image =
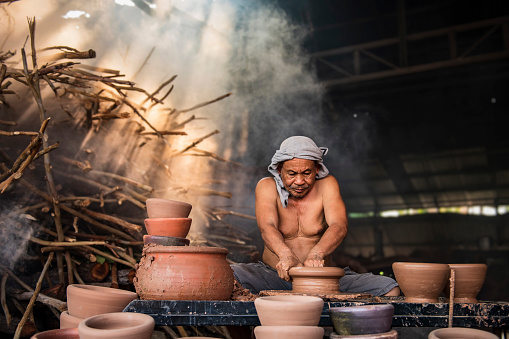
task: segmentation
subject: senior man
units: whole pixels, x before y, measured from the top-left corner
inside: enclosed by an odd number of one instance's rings
[[[316,267],[331,266],[330,254],[340,245],[347,233],[347,216],[337,180],[329,172],[323,163],[322,157],[327,154],[328,148],[318,147],[312,139],[304,136],[293,136],[283,141],[273,157],[268,170],[274,176],[261,179],[256,186],[256,219],[264,242],[263,263],[233,264],[234,276],[239,283],[253,293],[258,293],[263,290],[292,290],[289,273],[291,267],[299,266]],[[397,282],[389,277],[374,275],[370,273],[358,274],[345,267],[345,276],[340,279],[340,292],[369,293],[375,296],[398,296],[400,292]]]

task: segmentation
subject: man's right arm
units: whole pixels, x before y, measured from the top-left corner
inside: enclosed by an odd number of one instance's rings
[[[278,216],[277,207],[279,196],[275,185],[275,181],[271,178],[264,178],[257,183],[255,194],[256,198],[256,202],[255,206],[257,223],[266,248],[278,257],[278,261],[275,267],[273,262],[267,262],[265,263],[277,270],[279,277],[285,280],[290,281],[288,271],[291,267],[298,266],[302,266],[298,258],[286,244],[282,235],[278,228],[278,224],[279,220]],[[263,253],[265,258],[267,253]]]

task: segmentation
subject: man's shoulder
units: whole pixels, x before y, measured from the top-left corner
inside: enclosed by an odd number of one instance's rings
[[[267,189],[271,187],[274,187],[275,189],[275,181],[273,177],[265,177],[261,179],[260,179],[257,184],[257,188]]]
[[[315,181],[318,188],[321,190],[326,190],[330,189],[334,190],[339,186],[338,182],[334,176],[329,174],[325,177]]]

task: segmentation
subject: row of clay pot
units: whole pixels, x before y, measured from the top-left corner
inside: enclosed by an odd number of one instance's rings
[[[454,302],[463,303],[478,303],[476,298],[483,285],[487,270],[486,264],[457,264],[423,263],[395,262],[392,266],[398,284],[405,297],[405,302],[422,303],[434,303],[438,302],[438,297],[443,293],[449,298],[451,269],[455,271],[454,288]]]

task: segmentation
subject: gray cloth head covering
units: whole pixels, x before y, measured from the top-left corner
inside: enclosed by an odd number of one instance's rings
[[[322,157],[327,154],[329,148],[323,147],[318,147],[312,139],[304,136],[294,136],[288,138],[281,143],[280,148],[275,153],[267,170],[274,176],[274,178],[281,202],[284,208],[286,208],[288,204],[289,193],[285,188],[280,175],[277,169],[279,163],[296,158],[318,161],[317,162],[319,170],[316,176],[316,179],[321,179],[327,176],[330,173],[323,163]]]

